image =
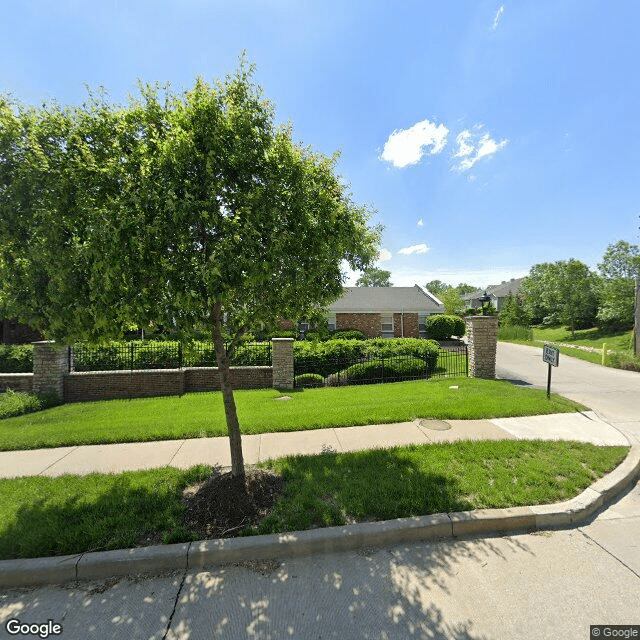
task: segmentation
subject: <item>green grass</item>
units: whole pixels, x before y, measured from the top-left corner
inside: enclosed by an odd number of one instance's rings
[[[585,408],[559,396],[553,396],[548,400],[543,390],[522,389],[506,382],[465,378],[453,378],[446,380],[415,381],[387,384],[288,391],[291,400],[277,400],[283,393],[273,389],[235,391],[235,396],[242,433],[252,434],[410,421],[415,418],[456,419],[476,419],[570,412]],[[220,392],[211,392],[168,397],[67,404],[40,412],[0,421],[0,451],[102,443],[133,442],[219,436],[228,434]],[[449,389],[456,384],[459,389]]]
[[[0,559],[52,556],[138,546],[148,535],[165,542],[190,539],[190,533],[179,523],[183,508],[180,501],[182,489],[192,483],[206,479],[212,470],[209,466],[199,466],[186,471],[169,468],[109,475],[63,476],[55,479],[39,476],[0,480]]]
[[[622,461],[629,449],[622,447],[602,447],[572,442],[487,441],[415,446],[351,453],[291,457],[264,463],[285,477],[285,493],[276,504],[272,515],[248,533],[282,532],[351,522],[404,517],[479,508],[506,507],[569,500]],[[36,477],[0,480],[0,559],[37,557],[132,547],[161,541],[166,543],[192,540],[196,536],[180,523],[184,507],[179,498],[184,487],[207,478],[211,467],[199,466],[186,471],[168,468],[111,475],[63,476],[58,478]]]
[[[546,342],[555,344],[563,354],[597,364],[602,364],[602,347],[605,343],[607,351],[629,352],[631,347],[632,331],[615,331],[609,332],[594,328],[575,331],[575,335],[572,339],[570,329],[563,327],[533,327],[533,339],[529,340],[518,337],[511,337],[505,334],[501,335],[499,339],[504,341],[533,346],[541,346]],[[589,352],[575,347],[586,347],[600,350],[600,352]],[[607,358],[604,363],[610,367],[618,361]]]

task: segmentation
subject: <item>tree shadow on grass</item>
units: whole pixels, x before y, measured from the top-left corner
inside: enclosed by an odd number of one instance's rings
[[[57,478],[28,477],[5,481],[12,492],[19,492],[22,503],[11,519],[0,527],[0,559],[41,557],[79,554],[89,551],[97,551],[144,546],[165,541],[175,542],[189,539],[189,533],[180,523],[181,512],[180,498],[183,487],[209,476],[210,468],[203,465],[184,471],[168,468],[146,472],[131,472],[115,475],[62,476]]]

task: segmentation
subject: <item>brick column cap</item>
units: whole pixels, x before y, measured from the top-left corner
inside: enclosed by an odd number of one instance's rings
[[[294,338],[272,338],[272,341],[275,342],[293,342],[295,341]]]

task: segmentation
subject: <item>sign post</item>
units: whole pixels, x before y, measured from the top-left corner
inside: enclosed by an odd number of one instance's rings
[[[548,363],[547,397],[550,398],[551,376],[552,366],[558,367],[559,363],[559,349],[550,345],[545,344],[543,350],[543,361]]]

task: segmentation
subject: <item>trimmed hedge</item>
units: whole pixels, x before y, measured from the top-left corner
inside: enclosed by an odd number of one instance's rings
[[[324,386],[324,379],[321,375],[313,373],[306,373],[299,375],[295,376],[294,381],[295,387],[301,388],[304,387],[320,387]]]
[[[366,336],[362,331],[358,330],[345,329],[343,330],[335,330],[328,332],[329,333],[316,330],[308,330],[305,335],[305,340],[312,341],[326,341],[343,339],[356,340],[365,340]]]
[[[293,345],[295,370],[298,374],[309,373],[315,373],[325,377],[347,368],[359,359],[376,358],[391,358],[397,356],[407,356],[420,359],[429,372],[434,372],[438,358],[439,346],[435,341],[410,338],[397,338],[393,339],[377,338],[366,340],[333,340],[325,342],[298,342]]]
[[[438,314],[427,317],[425,324],[426,332],[431,339],[438,340],[447,340],[454,336],[460,337],[464,335],[466,330],[466,326],[464,321],[461,317],[453,315]]]
[[[428,377],[429,370],[425,361],[417,358],[405,358],[407,359],[373,360],[354,364],[343,370],[327,377],[326,382],[327,386],[336,386],[360,384],[370,384],[386,382],[395,382]]]
[[[98,347],[84,347],[80,345],[74,352],[74,370],[79,371],[99,371],[122,370],[141,369],[177,368],[181,365],[192,367],[215,367],[217,364],[214,344],[205,342],[195,343],[193,351],[185,348],[180,358],[180,344],[174,341],[133,341],[129,342],[117,342]],[[264,346],[241,342],[237,347],[230,361],[232,366],[271,366],[270,354]]]
[[[0,344],[0,372],[5,373],[29,373],[33,371],[33,345],[10,345]]]

